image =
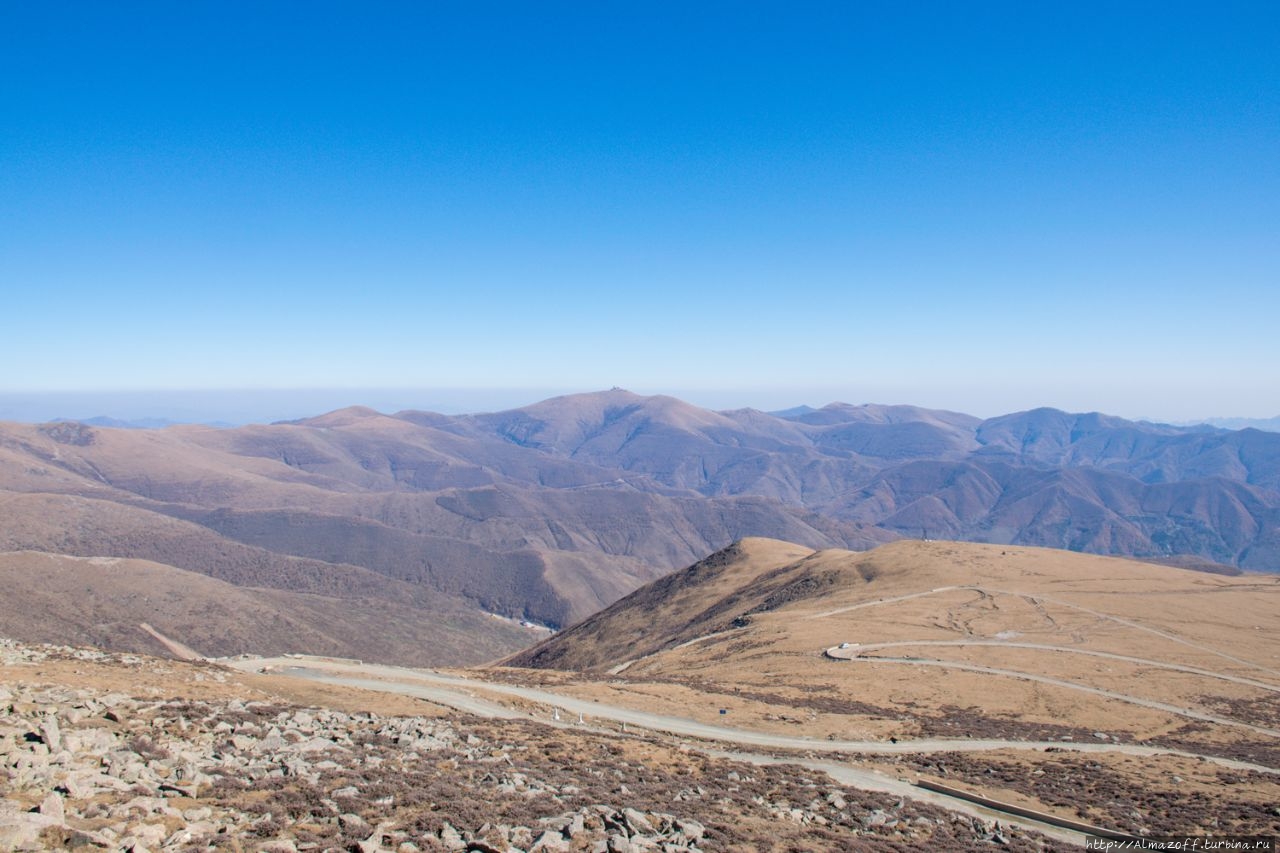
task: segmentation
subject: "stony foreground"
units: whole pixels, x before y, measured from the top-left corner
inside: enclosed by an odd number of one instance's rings
[[[642,738],[613,738],[522,723],[484,721],[462,716],[390,716],[237,698],[191,698],[183,686],[233,681],[238,675],[207,665],[198,667],[134,656],[0,641],[0,793],[0,849],[316,851],[638,851],[874,849],[1047,849],[1043,841],[931,807],[846,788],[796,766],[761,767],[725,761]],[[49,662],[73,663],[100,685],[104,671],[121,676],[115,689],[49,682]],[[132,695],[130,676],[165,674],[170,696]]]

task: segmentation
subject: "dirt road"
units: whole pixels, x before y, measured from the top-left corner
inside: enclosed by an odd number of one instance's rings
[[[1191,667],[1114,653],[1077,648],[1001,640],[910,640],[878,643],[861,643],[846,649],[834,648],[828,650],[828,656],[839,659],[847,659],[863,655],[869,651],[892,648],[928,646],[952,646],[956,647],[977,646],[1012,648],[1047,651],[1095,657],[1159,668],[1236,683],[1273,692],[1280,693],[1280,686],[1237,676]]]
[[[600,723],[625,723],[643,729],[735,744],[826,752],[861,743],[870,748],[885,747],[886,752],[912,752],[903,744],[814,741],[761,734],[597,704],[540,690],[454,677],[428,671],[369,665],[340,664],[304,658],[273,658],[227,661],[223,663],[250,673],[262,671],[327,683],[412,696],[483,717],[503,719],[538,719],[540,723],[563,728],[581,728],[598,733],[621,734],[617,729]],[[757,765],[794,764],[827,774],[840,783],[924,802],[989,821],[996,821],[1038,832],[1069,844],[1084,845],[1086,835],[1047,823],[983,807],[961,799],[917,787],[911,781],[810,756],[779,756],[732,749],[702,748],[706,754]],[[549,710],[540,717],[473,694],[473,690],[489,691],[549,705],[569,714],[556,721]],[[951,750],[955,743],[939,741]],[[574,721],[580,713],[584,722]]]
[[[869,656],[835,657],[839,654],[856,650],[835,648],[827,650],[828,657],[854,663],[893,664],[940,668],[1002,676],[1069,689],[1164,712],[1194,720],[1243,729],[1274,738],[1280,738],[1280,730],[1273,729],[1155,701],[1052,677],[967,663],[929,659]]]
[[[1006,749],[1057,750],[1098,753],[1109,752],[1139,756],[1170,755],[1202,759],[1224,767],[1280,775],[1280,770],[1252,763],[1170,749],[1127,744],[1020,741],[1016,740],[932,738],[894,742],[811,739],[734,728],[603,704],[534,688],[441,674],[436,672],[370,664],[340,664],[305,658],[258,658],[225,662],[230,666],[250,672],[266,670],[302,678],[417,697],[481,716],[528,719],[532,716],[476,694],[483,692],[514,697],[545,706],[541,716],[531,715],[544,722],[552,722],[552,708],[575,718],[580,714],[586,725],[597,727],[602,723],[622,724],[682,736],[764,749],[779,749],[821,753],[904,754],[959,751],[976,752]]]

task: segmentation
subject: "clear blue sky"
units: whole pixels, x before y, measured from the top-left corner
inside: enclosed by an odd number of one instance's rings
[[[1280,3],[883,3],[21,3],[0,1],[0,392],[309,388],[375,388],[586,390],[618,385],[724,406],[873,401],[945,406],[984,415],[1041,405],[1166,418],[1280,414]]]

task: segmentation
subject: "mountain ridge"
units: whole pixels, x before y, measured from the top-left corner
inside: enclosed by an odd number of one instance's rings
[[[951,539],[1035,546],[1264,571],[1280,571],[1280,434],[1150,425],[1103,415],[1041,409],[983,420],[959,413],[898,406],[832,404],[782,417],[751,409],[712,412],[671,397],[648,397],[615,390],[558,397],[518,410],[461,416],[352,407],[297,421],[225,429],[183,424],[156,430],[116,429],[80,423],[0,424],[1,548],[155,560],[240,585],[332,594],[353,584],[384,600],[441,601],[557,627],[581,620],[644,584],[746,537],[769,537],[816,549],[862,550],[900,538]]]

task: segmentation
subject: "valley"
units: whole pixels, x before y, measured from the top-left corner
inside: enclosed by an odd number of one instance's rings
[[[899,539],[958,539],[1128,556],[1220,573],[1275,571],[1280,561],[1280,434],[1160,425],[1043,409],[984,420],[920,407],[836,404],[772,414],[748,409],[712,412],[675,399],[614,390],[561,397],[506,412],[457,416],[351,408],[293,422],[222,429],[187,425],[142,431],[70,422],[0,425],[0,551],[77,557],[139,560],[223,582],[256,600],[291,601],[289,623],[314,640],[301,649],[406,664],[475,664],[519,650],[538,636],[484,617],[485,613],[560,629],[592,615],[632,591],[747,536],[765,536],[815,549],[864,550]],[[295,652],[280,640],[291,631],[232,632],[209,652]],[[86,606],[69,585],[53,600],[68,605],[61,614],[46,606],[45,621],[87,638]],[[385,618],[383,637],[333,628],[338,611],[359,622]],[[148,636],[116,634],[113,648],[157,651]],[[153,607],[143,618],[163,633],[187,629]],[[413,626],[430,622],[443,627],[434,641]]]

